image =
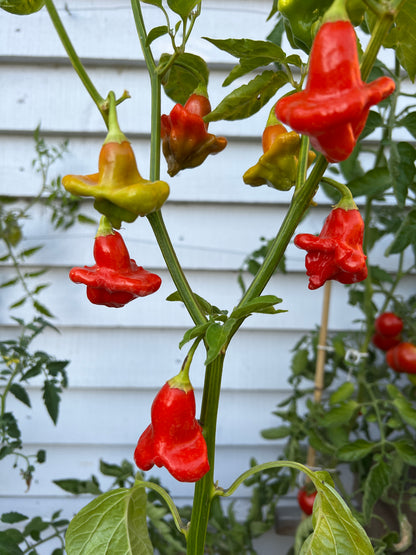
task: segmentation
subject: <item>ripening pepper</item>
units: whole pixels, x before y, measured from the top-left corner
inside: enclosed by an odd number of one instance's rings
[[[365,125],[370,107],[380,102],[394,91],[395,85],[393,80],[385,76],[367,84],[362,81],[360,71],[354,27],[348,20],[328,20],[321,26],[316,36],[311,50],[309,71],[305,90],[280,99],[276,105],[276,114],[278,118],[299,133],[309,135],[312,146],[324,155],[329,162],[338,162],[346,159],[351,153]]]
[[[309,289],[316,289],[320,287],[328,280],[335,280],[346,285],[362,281],[367,277],[366,257],[362,248],[364,229],[364,224],[358,208],[345,209],[337,206],[331,212],[326,220],[319,236],[308,234],[300,234],[296,236],[294,242],[297,247],[308,251],[305,259],[306,273],[309,277]]]
[[[161,208],[169,194],[169,185],[163,181],[150,181],[143,178],[139,173],[131,144],[120,130],[118,124],[114,105],[109,114],[109,132],[100,152],[98,164],[98,173],[87,175],[68,175],[63,177],[62,183],[66,190],[75,195],[95,197],[94,207],[99,212],[108,217],[114,228],[119,229],[122,221],[132,222],[139,216],[144,216]]]
[[[274,118],[275,121],[265,127],[262,137],[263,154],[255,165],[249,168],[243,175],[243,179],[246,184],[253,186],[259,186],[265,184],[274,189],[288,191],[296,182],[300,144],[300,136],[294,131],[290,132]],[[308,154],[308,166],[312,163],[316,156],[311,150]]]
[[[162,149],[168,165],[168,172],[171,177],[175,176],[181,169],[197,167],[202,164],[209,154],[216,154],[224,149],[228,141],[223,137],[218,137],[207,132],[208,124],[204,122],[203,117],[211,111],[210,102],[206,96],[193,93],[184,105],[176,104],[168,115],[162,114],[161,119],[161,129]]]
[[[113,230],[104,216],[95,239],[93,253],[96,264],[92,266],[76,267],[71,269],[69,276],[74,283],[84,283],[87,287],[87,297],[93,304],[104,305],[110,307],[119,308],[136,298],[146,296],[158,290],[161,284],[161,278],[157,275],[149,272],[138,266],[130,256],[122,237],[118,232]]]
[[[151,410],[151,423],[139,438],[134,454],[135,462],[140,469],[146,471],[152,468],[154,464],[159,467],[164,466],[174,478],[182,482],[195,482],[202,478],[209,470],[206,442],[202,433],[202,429],[195,417],[195,401],[194,392],[189,380],[184,382],[178,375],[167,382],[158,393],[153,402]]]

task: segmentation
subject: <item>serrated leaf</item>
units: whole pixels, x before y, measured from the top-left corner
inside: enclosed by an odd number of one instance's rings
[[[28,517],[18,512],[12,511],[11,512],[3,513],[1,516],[1,521],[5,523],[11,524],[24,521],[24,520],[28,520]]]
[[[210,121],[227,120],[232,121],[249,117],[261,109],[288,80],[287,76],[284,72],[267,70],[258,75],[247,84],[241,86],[233,91],[223,99],[215,109],[204,117],[204,121]]]
[[[9,390],[16,398],[24,404],[29,407],[31,407],[30,399],[24,387],[23,388],[20,384],[14,383],[10,386]]]
[[[362,507],[365,521],[368,522],[371,516],[374,505],[381,497],[385,489],[389,485],[390,477],[390,470],[387,464],[382,459],[372,466],[364,482],[364,491]]]
[[[137,555],[153,555],[153,549],[148,533],[146,517],[146,494],[144,488],[135,486],[129,489],[122,488],[108,492],[96,498],[76,514],[69,525],[66,535],[66,551],[68,555],[106,555],[110,554]]]
[[[340,448],[337,453],[340,460],[349,462],[354,461],[360,460],[369,454],[377,447],[377,443],[370,442],[363,439],[359,439]]]
[[[395,441],[392,443],[397,453],[404,462],[412,466],[416,466],[416,452],[414,444],[405,439]]]
[[[320,482],[313,480],[318,492],[314,505],[312,519],[314,530],[303,545],[299,555],[321,555],[325,554],[360,555],[374,555],[374,551],[367,535],[364,530],[352,514],[350,509],[332,486],[324,482]]]
[[[329,403],[332,405],[343,402],[350,398],[353,394],[355,390],[355,385],[351,382],[346,382],[330,395]]]
[[[320,422],[321,426],[328,427],[337,426],[341,424],[347,424],[353,415],[357,408],[359,404],[355,401],[351,400],[342,403],[326,412]]]
[[[43,387],[43,399],[47,410],[54,424],[58,423],[57,422],[59,412],[60,396],[61,389],[52,381],[46,380]]]
[[[388,169],[385,167],[379,167],[368,171],[368,172],[363,175],[352,180],[347,184],[354,198],[361,196],[366,196],[372,198],[379,198],[391,185],[391,178]]]
[[[146,42],[146,45],[149,46],[153,41],[162,36],[168,33],[169,29],[166,25],[162,25],[164,26],[159,26],[152,28],[148,34]]]

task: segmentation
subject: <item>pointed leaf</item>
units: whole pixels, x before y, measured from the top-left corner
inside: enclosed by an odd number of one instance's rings
[[[359,460],[363,458],[373,451],[378,445],[363,439],[359,439],[351,443],[340,448],[337,453],[339,458],[344,461],[355,461]]]
[[[338,404],[339,403],[345,401],[350,398],[353,394],[355,390],[355,385],[351,382],[346,382],[341,385],[338,389],[331,394],[329,401],[330,405]]]
[[[110,554],[137,555],[153,555],[153,550],[147,529],[146,514],[146,494],[144,488],[135,486],[129,489],[124,488],[110,491],[96,498],[77,513],[69,525],[66,535],[66,551],[68,555],[106,555]]]
[[[10,388],[9,391],[20,401],[29,407],[31,407],[30,399],[24,387],[23,387],[19,384],[13,383]]]
[[[59,412],[60,394],[61,390],[56,385],[53,381],[45,380],[43,388],[43,399],[47,410],[54,424],[58,423],[57,422]]]
[[[396,54],[401,64],[407,72],[412,82],[414,82],[416,74],[416,58],[415,54],[416,50],[416,28],[415,24],[416,20],[416,3],[413,1],[404,1],[396,19],[396,25],[399,30],[397,34]]]
[[[148,46],[155,40],[160,37],[168,33],[169,29],[166,25],[162,25],[164,26],[158,26],[154,28],[149,32],[147,37],[146,44]]]
[[[167,72],[162,79],[162,83],[165,92],[173,101],[184,105],[189,97],[200,84],[208,85],[209,70],[206,62],[199,56],[185,52],[177,56]],[[172,57],[168,54],[163,54],[160,59],[158,67],[163,67]]]
[[[385,489],[389,485],[390,475],[390,470],[387,464],[382,460],[380,460],[371,468],[364,482],[363,511],[365,521],[368,522],[371,516],[374,505],[381,497]]]
[[[233,318],[230,318],[222,325],[218,323],[212,323],[208,326],[205,337],[208,347],[207,357],[205,363],[207,365],[215,359],[220,353],[223,348],[227,342],[233,327],[237,321]]]
[[[358,406],[358,402],[351,400],[350,401],[346,401],[337,406],[332,408],[328,411],[324,415],[320,422],[324,427],[328,427],[335,426],[342,424],[347,424],[354,413]]]
[[[204,121],[208,121],[228,120],[232,121],[249,117],[261,109],[288,80],[287,75],[281,71],[275,72],[268,69],[253,79],[247,84],[236,89],[226,96],[214,110],[204,117]]]
[[[221,50],[225,51],[233,56],[241,59],[256,58],[263,58],[269,60],[269,63],[276,62],[283,62],[286,58],[284,51],[277,45],[270,41],[266,41],[247,39],[215,39],[204,37],[203,38],[211,43]]]
[[[256,312],[263,313],[267,311],[267,313],[275,313],[278,312],[273,309],[273,305],[281,303],[283,300],[273,295],[263,295],[265,296],[260,296],[253,299],[248,302],[243,306],[239,308],[235,308],[232,312],[230,316],[236,319],[244,317]],[[270,308],[272,311],[270,312]]]
[[[25,521],[23,520],[28,520],[28,517],[20,513],[12,511],[13,512],[3,513],[1,516],[1,521],[5,523],[12,524],[18,522]]]
[[[388,169],[385,167],[381,167],[370,170],[362,176],[356,178],[348,182],[348,187],[354,197],[362,196],[364,195],[373,198],[380,197],[391,185],[391,178]]]
[[[414,444],[405,439],[395,441],[392,443],[397,453],[404,462],[412,466],[416,466],[416,452]]]
[[[402,420],[412,427],[416,429],[416,410],[412,406],[411,402],[410,402],[402,395],[398,396],[393,402],[399,413]]]
[[[179,15],[182,19],[186,19],[194,8],[202,1],[200,0],[167,0],[168,5],[170,9]]]
[[[205,323],[194,327],[186,331],[183,338],[179,344],[180,349],[187,343],[191,340],[200,336],[204,335],[207,328],[212,324],[209,322],[205,322]]]
[[[400,253],[406,248],[410,245],[416,245],[416,209],[411,209],[404,219],[395,236],[392,242],[386,250],[385,256],[389,256],[391,254],[395,254]]]

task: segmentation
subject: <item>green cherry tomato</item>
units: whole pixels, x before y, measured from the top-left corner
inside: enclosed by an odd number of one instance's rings
[[[0,0],[0,8],[10,13],[17,15],[29,15],[38,11],[44,6],[46,0]]]

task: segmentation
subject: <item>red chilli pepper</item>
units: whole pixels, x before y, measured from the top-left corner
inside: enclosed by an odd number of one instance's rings
[[[313,43],[310,58],[310,67],[305,90],[280,99],[276,105],[276,114],[278,118],[299,133],[309,135],[312,146],[324,155],[329,162],[338,162],[346,159],[351,153],[365,125],[370,107],[380,102],[392,93],[396,87],[394,81],[388,77],[381,77],[370,83],[364,83],[361,78],[354,27],[350,21],[338,20],[325,22],[320,28]]]
[[[307,274],[310,278],[308,287],[313,290],[319,288],[328,280],[335,280],[345,284],[349,284],[363,281],[367,276],[366,257],[363,252],[362,246],[364,229],[364,223],[358,209],[352,209],[334,208],[328,216],[318,237],[310,234],[300,234],[296,236],[294,241],[296,246],[308,251],[305,260]]]
[[[203,163],[209,154],[215,154],[223,150],[227,144],[227,140],[223,137],[218,137],[207,132],[208,125],[202,118],[212,110],[209,101],[204,95],[192,94],[184,106],[176,104],[168,115],[161,115],[161,133],[163,153],[168,164],[168,172],[171,177],[175,176],[181,169],[196,167]]]
[[[164,466],[174,478],[182,482],[195,482],[202,478],[209,470],[209,465],[205,440],[202,433],[202,429],[195,417],[195,398],[191,383],[183,384],[173,378],[165,384],[154,399],[151,410],[151,423],[140,437],[134,455],[135,462],[140,469],[146,471],[152,468],[155,463],[159,467]]]
[[[96,234],[93,253],[96,264],[92,266],[77,267],[72,269],[69,274],[70,279],[76,283],[84,283],[87,287],[87,297],[94,304],[117,308],[121,307],[136,298],[146,296],[158,290],[161,284],[161,279],[158,275],[151,273],[136,265],[135,261],[130,257],[122,236],[116,230],[104,235]]]

